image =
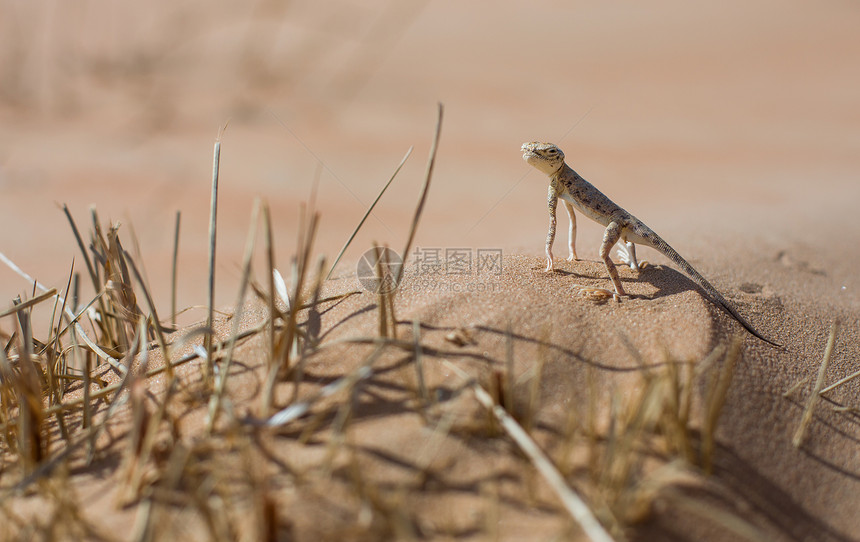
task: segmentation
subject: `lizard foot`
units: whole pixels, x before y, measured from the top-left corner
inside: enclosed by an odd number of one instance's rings
[[[575,253],[573,253],[568,256],[567,261],[579,261],[579,259]]]
[[[614,299],[620,303],[621,299],[629,299],[630,295],[620,295],[613,291],[603,288],[585,287],[577,285],[574,285],[578,292],[587,299],[596,303],[600,304],[604,303],[610,299]]]
[[[642,260],[637,262],[637,266],[633,267],[628,261],[622,260],[613,261],[617,266],[628,267],[636,272],[641,272],[651,265],[647,260]]]
[[[616,248],[617,255],[620,260],[619,264],[630,268],[635,271],[640,271],[645,269],[650,264],[645,260],[638,261],[627,249],[625,245],[619,243]]]

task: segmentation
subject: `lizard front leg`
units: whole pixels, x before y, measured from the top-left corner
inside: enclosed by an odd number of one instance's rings
[[[557,221],[556,218],[556,212],[558,200],[557,192],[552,184],[550,183],[547,200],[549,213],[550,217],[549,230],[547,235],[545,249],[546,249],[547,265],[546,271],[548,272],[553,270],[553,263],[552,246],[555,238]]]
[[[616,296],[620,297],[626,295],[622,286],[618,272],[610,256],[610,252],[612,248],[617,242],[621,238],[622,228],[618,222],[613,221],[606,228],[600,250],[600,257],[604,262],[614,286]]]
[[[573,261],[579,259],[576,253],[575,245],[576,233],[577,229],[574,209],[571,203],[564,201],[565,206],[569,217],[569,241],[568,245],[569,249],[569,254],[568,261]]]

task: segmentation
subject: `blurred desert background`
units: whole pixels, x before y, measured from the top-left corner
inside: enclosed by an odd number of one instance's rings
[[[89,206],[96,206],[101,217],[135,229],[156,299],[167,300],[175,212],[182,210],[179,307],[205,302],[206,238],[213,142],[221,125],[229,122],[222,149],[218,254],[218,303],[232,303],[253,198],[265,198],[273,208],[278,265],[284,266],[295,245],[299,206],[319,177],[319,249],[333,257],[410,145],[416,150],[344,259],[343,273],[373,241],[399,245],[414,208],[435,121],[436,102],[444,102],[446,114],[434,183],[416,244],[427,247],[489,247],[540,255],[546,229],[545,180],[521,160],[519,144],[536,139],[559,143],[574,168],[670,240],[682,241],[678,251],[707,247],[709,236],[754,236],[778,248],[786,235],[814,251],[857,251],[856,205],[860,200],[860,5],[852,2],[724,2],[704,5],[678,1],[593,3],[544,1],[479,3],[436,1],[222,2],[26,2],[0,1],[0,250],[44,284],[63,288],[76,247],[60,205],[65,202],[83,230],[89,225]],[[5,266],[0,269],[0,297],[8,299],[31,289]],[[595,258],[601,230],[580,220],[580,253]],[[847,268],[840,280],[857,303],[857,274]],[[806,223],[822,224],[832,235],[807,234]]]
[[[0,512],[18,520],[0,528],[0,539],[51,529],[79,505],[104,537],[207,536],[200,520],[228,522],[248,539],[283,520],[293,535],[264,539],[319,540],[406,538],[469,539],[577,539],[577,530],[519,452],[474,403],[469,381],[497,390],[497,402],[528,396],[532,435],[600,514],[616,456],[639,466],[617,486],[650,492],[640,513],[613,519],[618,540],[856,540],[858,535],[858,335],[860,331],[860,3],[844,1],[611,2],[499,1],[168,2],[0,0],[0,252],[45,285],[65,292],[70,265],[87,274],[61,205],[65,204],[86,236],[93,206],[103,223],[121,223],[121,241],[144,268],[162,321],[169,310],[174,218],[181,211],[177,307],[205,305],[213,142],[223,126],[215,306],[227,308],[215,325],[218,340],[265,320],[268,306],[232,314],[253,202],[262,197],[272,208],[277,265],[287,277],[297,244],[301,206],[314,192],[321,217],[314,253],[333,259],[410,146],[415,150],[323,289],[323,311],[272,319],[271,343],[260,327],[236,352],[236,366],[218,358],[219,395],[226,388],[221,425],[207,423],[213,362],[183,365],[169,380],[150,374],[145,387],[130,383],[132,405],[115,417],[97,400],[104,435],[91,465],[80,448],[65,462],[53,417],[31,427],[55,438],[45,450],[63,468],[14,483],[23,455],[3,454]],[[559,143],[572,167],[660,234],[718,287],[763,334],[786,345],[780,350],[746,335],[727,351],[726,343],[739,328],[653,250],[639,252],[652,269],[621,272],[632,299],[600,306],[578,295],[574,283],[605,286],[606,269],[596,258],[602,228],[580,217],[577,262],[558,262],[557,273],[543,273],[547,180],[521,160],[520,144],[534,139]],[[446,277],[458,289],[400,288],[390,332],[409,343],[389,341],[383,298],[356,290],[354,263],[373,243],[402,247],[418,201],[440,102],[445,108],[434,176],[413,248],[502,249],[506,268],[488,291],[466,291],[471,277]],[[169,489],[174,456],[180,458],[175,499],[161,501],[153,478],[124,479],[145,447],[132,444],[145,430],[121,415],[146,413],[154,405],[171,415],[150,440],[155,459],[140,464]],[[93,384],[68,376],[68,408],[70,425],[84,427]],[[9,314],[3,325],[4,355],[23,372],[28,340]],[[268,432],[255,420],[302,399],[311,414]],[[0,265],[0,311],[34,287]],[[19,386],[11,369],[3,373],[1,391],[38,404],[45,390]],[[318,405],[323,390],[372,366],[374,375]],[[67,501],[41,490],[67,475],[81,498]],[[27,436],[26,408],[14,420],[5,401],[4,435]],[[93,369],[105,387],[121,399],[124,383],[102,363]],[[652,453],[663,434],[684,437],[683,453]],[[654,477],[684,455],[684,484]],[[614,444],[651,423],[640,450]],[[249,509],[266,514],[255,532],[241,530]],[[679,414],[685,402],[710,413],[703,423]],[[833,361],[816,378],[833,322]],[[408,379],[425,357],[428,390]],[[566,217],[561,217],[555,256],[566,256]],[[37,340],[47,328],[47,301],[34,317]],[[349,451],[329,470],[328,449]],[[393,345],[377,358],[367,343]],[[667,410],[676,418],[640,421]],[[40,491],[18,492],[38,478]],[[170,347],[187,348],[181,331]],[[796,433],[803,411],[809,431]],[[181,324],[205,318],[198,309]],[[103,310],[119,326],[134,325]],[[82,279],[82,300],[94,295]]]

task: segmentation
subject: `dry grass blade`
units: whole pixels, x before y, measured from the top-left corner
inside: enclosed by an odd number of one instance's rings
[[[620,495],[630,478],[630,474],[637,459],[633,451],[634,447],[653,420],[653,408],[655,401],[657,386],[655,381],[646,379],[644,387],[639,394],[634,396],[625,402],[623,393],[617,390],[613,397],[613,412],[614,416],[606,464],[603,471],[607,484],[616,495]]]
[[[126,389],[130,381],[130,376],[127,370],[121,382],[89,394],[91,399],[115,393],[109,402],[110,406],[98,422],[93,422],[84,434],[80,435],[63,450],[49,461],[44,462],[32,473],[12,488],[12,492],[18,494],[43,477],[48,475],[56,468],[67,460],[75,450],[85,443],[95,441],[99,433],[105,429],[107,420],[112,419],[118,410],[125,402],[126,397],[121,396],[122,392]],[[123,361],[130,364],[135,354],[139,349],[142,342],[140,334],[136,334],[131,347]],[[76,401],[46,409],[45,414],[50,415],[57,411],[81,404],[84,398],[80,398]],[[92,455],[88,460],[92,460]]]
[[[514,351],[513,334],[510,322],[506,324],[505,343],[505,367],[504,384],[499,386],[500,390],[500,394],[503,399],[502,404],[507,412],[514,415]]]
[[[342,377],[327,385],[310,398],[304,401],[294,403],[264,420],[255,419],[250,417],[245,419],[245,423],[252,426],[279,427],[287,424],[306,414],[315,403],[344,389],[351,388],[357,382],[368,378],[373,375],[372,365],[381,354],[384,346],[380,345],[359,367]]]
[[[423,414],[424,408],[430,405],[430,399],[427,388],[424,374],[423,355],[420,339],[420,323],[418,319],[414,319],[413,324],[414,356],[414,360],[417,376],[417,381],[420,405]]]
[[[317,349],[319,345],[321,328],[320,317],[317,307],[320,301],[320,294],[324,280],[325,256],[320,256],[317,264],[316,277],[311,296],[311,301],[304,306],[309,309],[307,319],[307,329],[301,334],[304,339],[301,348],[297,348],[298,360],[294,365],[292,371],[294,389],[292,401],[297,399],[300,387],[304,378],[305,367],[309,352]]]
[[[388,181],[383,187],[369,207],[364,215],[354,230],[345,243],[338,255],[335,259],[325,279],[328,280],[331,276],[342,257],[361,228],[383,195],[394,180],[408,158],[411,154],[413,147],[410,147],[398,165]]]
[[[123,505],[128,504],[137,498],[142,477],[142,472],[145,462],[145,441],[149,435],[151,414],[146,401],[147,389],[145,374],[148,363],[147,349],[141,348],[140,365],[138,370],[129,370],[128,384],[131,409],[131,425],[126,444],[125,466],[126,474],[125,488],[120,498]],[[139,326],[139,335],[146,335],[145,322],[141,319]]]
[[[274,244],[273,239],[271,217],[268,203],[264,201],[262,209],[263,228],[264,238],[264,247],[267,267],[266,271],[266,275],[268,282],[268,295],[266,299],[269,311],[268,328],[269,355],[266,361],[271,367],[275,350],[275,325],[276,315],[281,315],[276,305],[276,296],[279,296],[276,290],[276,277],[280,277],[279,273],[276,275],[277,271],[275,265]]]
[[[396,282],[394,282],[390,288],[386,287],[381,300],[388,306],[386,311],[389,321],[389,325],[390,333],[392,338],[397,338],[397,320],[395,304]],[[390,255],[390,251],[384,251],[385,277],[386,282],[393,280],[390,272],[391,266]],[[402,268],[402,261],[398,267]]]
[[[211,396],[206,424],[206,434],[210,435],[216,422],[229,373],[241,321],[241,315],[245,297],[250,279],[251,268],[261,204],[259,199],[255,201],[247,239],[243,265],[243,270],[238,297],[232,321],[232,329],[225,358],[219,369],[215,393]]]
[[[546,344],[549,344],[548,335],[548,331],[546,328],[543,333],[542,342],[538,351],[538,359],[530,378],[529,391],[526,416],[525,414],[523,422],[524,430],[525,428],[530,434],[538,411],[540,392],[544,366],[546,362]]]
[[[809,381],[810,377],[806,377],[799,380],[788,389],[782,394],[783,398],[789,398],[797,392]],[[829,390],[825,389],[820,392],[821,394]]]
[[[435,163],[436,155],[440,138],[443,117],[444,107],[440,102],[438,105],[438,115],[433,142],[430,151],[421,194],[404,248],[401,254],[404,260],[408,257],[426,200]],[[395,284],[399,284],[406,265],[401,265],[397,274]]]
[[[126,374],[127,369],[121,364],[119,360],[108,354],[95,342],[88,336],[80,325],[76,322],[74,326],[76,332],[90,349],[100,358],[109,364],[122,375]],[[74,319],[74,314],[69,311],[68,314]]]
[[[155,330],[156,335],[169,376],[173,376],[172,366],[169,362],[169,355],[164,335],[156,310],[155,305],[140,273],[136,265],[127,252],[123,251],[126,260],[131,267],[133,273],[143,293],[152,317],[152,326]]]
[[[82,424],[82,428],[87,428],[90,426],[92,418],[91,407],[91,400],[90,395],[91,391],[90,387],[91,383],[91,374],[92,366],[89,354],[86,354],[85,358],[83,374],[83,392],[84,410]],[[77,353],[77,342],[72,331],[73,352]]]
[[[47,369],[49,385],[51,389],[51,405],[62,403],[63,393],[63,389],[58,383],[56,373],[58,360],[54,354],[60,350],[60,340],[61,334],[59,330],[59,324],[65,311],[67,298],[73,283],[75,265],[75,261],[73,257],[69,275],[69,279],[66,286],[66,295],[63,297],[60,312],[61,316],[53,340],[44,348],[48,357]],[[64,421],[61,413],[57,413],[57,420],[63,434],[64,438],[68,439]],[[55,302],[54,311],[52,315],[49,334],[54,331],[54,318],[56,314],[56,304]],[[59,301],[59,295],[56,300]]]
[[[858,371],[828,386],[820,391],[819,394],[822,395],[831,391],[859,377],[860,377],[860,371]]]
[[[49,299],[53,299],[57,291],[55,287],[37,296],[17,304],[10,308],[0,314],[0,318],[2,318],[29,308],[42,302]]]
[[[140,502],[131,532],[132,533],[131,540],[138,542],[150,542],[155,539],[153,522],[152,520],[154,505],[151,499],[145,499]]]
[[[237,336],[231,337],[215,345],[215,351],[225,348],[231,340],[239,341],[257,335],[268,324],[264,322],[264,324],[241,332]],[[91,399],[101,398],[122,390],[126,384],[125,379],[118,383],[107,386],[91,393]],[[62,404],[46,409],[45,414],[52,415],[60,411],[76,408],[82,405],[84,399],[80,397]],[[189,362],[205,356],[205,351],[194,351],[170,363],[173,369]],[[146,377],[150,378],[168,370],[166,364],[147,371]],[[8,420],[0,426],[0,431],[5,431],[18,424],[14,420]],[[128,361],[137,349],[138,339],[136,338],[124,359]],[[189,333],[188,340],[199,334],[205,334],[209,332],[204,328],[198,328]],[[123,376],[127,377],[127,368],[121,364]],[[112,399],[111,404],[113,406],[116,399]]]
[[[217,225],[218,191],[221,141],[227,125],[220,128],[214,145],[212,178],[210,200],[209,243],[207,309],[206,328],[212,329],[214,314],[215,276],[215,268]],[[208,363],[211,365],[213,337],[209,336],[205,342]],[[205,375],[208,379],[211,374],[211,366],[207,366]]]
[[[13,424],[9,423],[10,419],[13,414],[12,410],[14,401],[14,386],[11,385],[11,379],[9,375],[13,375],[13,370],[6,353],[5,348],[0,347],[0,376],[4,377],[0,385],[0,419],[3,423],[2,428],[3,437],[9,449],[14,449],[13,436],[10,430]]]
[[[33,340],[29,311],[17,312],[19,328],[20,357],[17,374],[10,371],[4,371],[4,380],[9,380],[12,384],[12,389],[17,396],[18,416],[18,455],[26,472],[31,472],[47,457],[48,447],[42,431],[42,424],[46,417],[43,402],[42,375],[33,356]]]
[[[293,277],[291,302],[283,330],[278,340],[276,356],[280,362],[278,367],[272,367],[273,372],[281,371],[284,375],[291,369],[293,356],[297,351],[295,343],[299,332],[297,326],[298,312],[303,309],[302,297],[313,244],[318,227],[319,219],[319,213],[312,213],[308,219],[302,205],[300,229],[298,236],[297,256],[293,260]],[[264,412],[271,403],[272,386],[268,386],[263,397]],[[269,379],[273,386],[274,374]]]
[[[813,390],[808,400],[802,416],[801,421],[793,437],[792,442],[795,448],[799,448],[803,442],[806,431],[812,420],[814,408],[819,399],[819,395],[823,386],[825,374],[831,358],[840,326],[839,322],[835,321],[831,327],[830,333],[824,355]]]
[[[741,354],[742,340],[739,336],[735,336],[729,348],[721,371],[714,375],[708,386],[704,404],[704,417],[702,430],[701,457],[702,467],[707,474],[712,473],[713,455],[715,448],[717,424],[725,404],[736,364]]]
[[[528,457],[536,468],[559,497],[567,510],[582,528],[586,535],[594,542],[613,542],[612,538],[598,521],[585,502],[568,486],[560,472],[523,428],[498,404],[494,404],[490,395],[466,373],[452,363],[445,361],[445,365],[470,384],[474,391],[480,403],[493,414],[508,434]]]
[[[659,378],[663,384],[664,408],[659,421],[666,435],[667,445],[677,454],[681,454],[692,465],[696,460],[690,430],[689,419],[693,393],[693,378],[694,372],[691,365],[668,362],[666,366],[666,370]],[[681,369],[686,369],[686,376],[681,375]]]
[[[285,425],[299,418],[309,411],[313,404],[319,400],[330,396],[339,391],[350,387],[353,383],[370,377],[373,373],[369,367],[363,366],[361,368],[327,385],[321,389],[319,393],[312,398],[305,401],[295,403],[276,413],[267,419],[262,421],[249,418],[245,422],[251,425],[270,427],[277,427]]]
[[[108,328],[113,329],[116,340],[108,345],[123,350],[131,343],[130,337],[135,333],[133,329],[137,322],[142,316],[142,312],[137,302],[132,283],[127,262],[123,255],[124,250],[119,237],[119,223],[111,226],[108,232],[107,247],[104,253],[105,290],[107,291],[107,298],[110,302],[110,312],[101,315]]]
[[[860,377],[860,371],[858,371],[846,377],[841,379],[833,384],[822,389],[818,393],[818,395],[822,395],[848,383],[856,378]],[[831,333],[835,343],[835,333],[839,330],[835,326],[837,326],[838,322],[834,323],[834,328],[832,328]],[[832,348],[829,342],[827,347],[830,348],[832,355]],[[825,355],[828,355],[826,351]]]
[[[177,292],[178,256],[179,252],[180,228],[181,222],[181,211],[177,211],[175,221],[173,251],[171,273],[171,323],[175,328],[176,324],[177,308],[176,306]]]
[[[389,321],[394,319],[390,318],[388,297],[389,291],[387,287],[386,272],[388,268],[387,261],[383,261],[383,249],[374,243],[375,259],[374,273],[378,285],[377,290],[378,333],[381,338],[389,338]],[[384,253],[387,257],[388,250]]]
[[[96,291],[99,290],[99,280],[93,265],[76,224],[66,204],[63,205],[63,210],[69,222],[76,240],[83,256],[94,287]]]

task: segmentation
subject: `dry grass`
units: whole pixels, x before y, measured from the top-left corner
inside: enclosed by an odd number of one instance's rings
[[[720,416],[740,353],[740,341],[719,348],[699,365],[667,359],[658,369],[642,369],[637,393],[603,402],[590,378],[588,406],[572,411],[562,427],[546,427],[539,414],[544,353],[518,379],[513,330],[508,329],[505,369],[470,376],[449,362],[466,384],[443,403],[431,370],[460,354],[425,343],[420,321],[398,321],[396,291],[380,291],[374,307],[379,320],[376,336],[325,340],[327,329],[313,329],[322,309],[356,293],[323,297],[327,265],[312,249],[320,218],[312,201],[302,207],[297,252],[290,261],[289,288],[276,268],[269,206],[258,201],[252,215],[237,298],[225,334],[218,336],[212,277],[216,234],[219,134],[213,168],[209,306],[204,323],[174,333],[175,301],[165,322],[160,319],[138,262],[122,247],[120,226],[101,223],[94,209],[87,243],[69,211],[64,208],[95,293],[86,304],[71,300],[72,278],[61,293],[19,272],[33,287],[33,295],[0,313],[0,452],[0,538],[38,537],[42,540],[183,538],[223,540],[498,538],[501,510],[538,503],[544,514],[562,521],[556,536],[568,537],[581,529],[591,540],[621,539],[650,516],[655,498],[672,494],[677,480],[711,471]],[[390,462],[412,473],[392,481],[380,479],[376,465],[385,453],[370,454],[354,423],[363,404],[381,383],[395,390],[388,414],[394,424],[415,423],[430,435],[418,457]],[[506,466],[528,491],[512,491],[498,472],[470,489],[452,489],[445,479],[446,464],[436,459],[455,437]],[[236,350],[247,341],[258,341],[264,353],[251,369],[262,375],[255,405],[237,403],[230,386],[238,378]],[[113,502],[93,512],[76,492],[76,481],[96,470],[118,483]],[[423,504],[433,496],[478,501],[482,512],[476,517],[444,519]],[[341,372],[325,384],[307,381],[306,372],[316,359],[346,351]],[[404,245],[409,253],[429,189],[442,120],[442,106],[417,208]],[[249,328],[242,316],[251,291],[262,302],[266,316]],[[126,534],[100,525],[104,516],[123,513],[133,514],[133,528]],[[37,335],[31,324],[33,310],[55,313],[47,335]],[[705,518],[742,533],[755,532],[734,518],[717,515]],[[264,245],[263,286],[258,285],[253,264],[260,235]],[[202,431],[189,431],[182,420],[190,412],[205,412]],[[402,166],[402,161],[368,211],[368,215]],[[700,399],[694,391],[703,383],[707,391]],[[361,222],[345,243],[344,252],[361,226]],[[609,408],[608,424],[597,418]],[[178,247],[179,214],[173,244]],[[410,338],[398,327],[410,326]]]

